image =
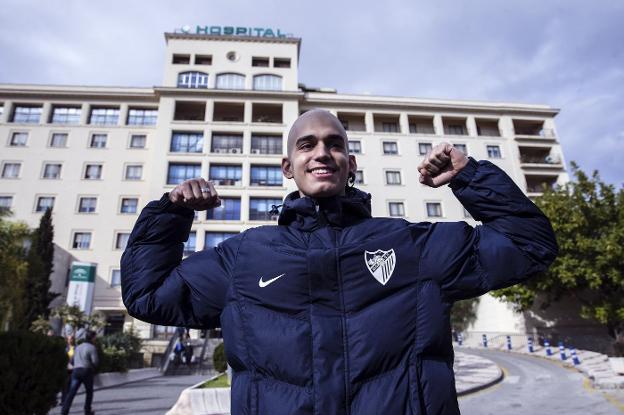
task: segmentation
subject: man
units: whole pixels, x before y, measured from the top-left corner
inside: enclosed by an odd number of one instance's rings
[[[155,324],[181,325],[203,329],[222,326],[227,357],[234,373],[231,393],[233,414],[457,414],[458,410],[454,380],[449,310],[455,300],[478,296],[490,290],[512,285],[548,267],[557,254],[556,242],[549,222],[504,172],[487,161],[476,162],[446,143],[436,146],[418,167],[421,183],[435,188],[448,183],[459,200],[482,226],[473,228],[464,223],[410,223],[402,219],[370,217],[370,196],[351,187],[357,166],[355,157],[348,154],[347,135],[338,119],[326,111],[312,110],[299,117],[290,130],[286,155],[281,163],[284,176],[295,181],[298,189],[286,198],[277,225],[249,229],[211,249],[196,253],[181,261],[183,246],[192,224],[194,211],[216,207],[221,202],[213,185],[200,178],[184,182],[142,210],[122,258],[122,296],[130,315]]]
[[[74,361],[69,390],[63,402],[62,411],[62,415],[67,415],[71,407],[75,395],[82,384],[84,384],[86,395],[84,410],[85,415],[94,414],[91,407],[93,396],[93,382],[95,370],[99,363],[97,350],[95,346],[96,336],[95,331],[87,330],[85,334],[85,341],[77,346],[74,351],[73,360]]]

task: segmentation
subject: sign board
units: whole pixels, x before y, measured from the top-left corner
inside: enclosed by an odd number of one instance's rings
[[[73,306],[78,306],[85,314],[90,315],[92,310],[96,271],[97,264],[73,261],[71,265],[70,276],[67,298],[67,304]]]
[[[175,33],[193,34],[214,35],[218,36],[222,35],[227,36],[257,37],[278,38],[289,38],[294,36],[292,34],[284,33],[279,29],[256,27],[228,26],[218,26],[198,25],[193,29],[190,25],[186,25],[181,28],[175,30]]]

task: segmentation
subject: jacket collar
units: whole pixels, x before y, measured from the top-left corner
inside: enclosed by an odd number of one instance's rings
[[[291,226],[304,231],[311,231],[324,226],[330,226],[340,228],[352,225],[364,219],[371,217],[371,195],[351,187],[344,196],[336,196],[328,198],[320,198],[300,197],[298,190],[291,193],[285,199],[277,224]]]

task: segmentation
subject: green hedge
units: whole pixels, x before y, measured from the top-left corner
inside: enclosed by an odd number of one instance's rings
[[[61,390],[66,378],[68,358],[65,349],[66,341],[61,337],[49,337],[42,334],[23,331],[8,331],[0,334],[0,414],[13,415],[13,414],[32,415],[47,414],[50,409],[55,406],[57,393]]]
[[[125,332],[121,332],[112,334],[98,338],[96,343],[101,362],[98,371],[102,373],[107,372],[126,372],[131,365],[131,359],[137,359],[138,355],[142,361],[142,355],[140,351],[142,343],[142,339],[132,330]]]
[[[213,355],[213,362],[215,370],[219,372],[225,372],[227,369],[227,363],[224,346],[222,341],[215,349]]]

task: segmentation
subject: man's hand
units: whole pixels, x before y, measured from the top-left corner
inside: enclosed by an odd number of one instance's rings
[[[418,169],[421,175],[419,179],[420,182],[434,188],[439,187],[448,183],[467,165],[468,159],[465,154],[458,150],[448,143],[442,143],[437,145],[426,155],[424,160],[419,164]]]
[[[188,179],[175,187],[169,194],[169,198],[171,202],[177,205],[199,211],[210,209],[221,205],[221,201],[212,183],[207,181],[202,178]]]

